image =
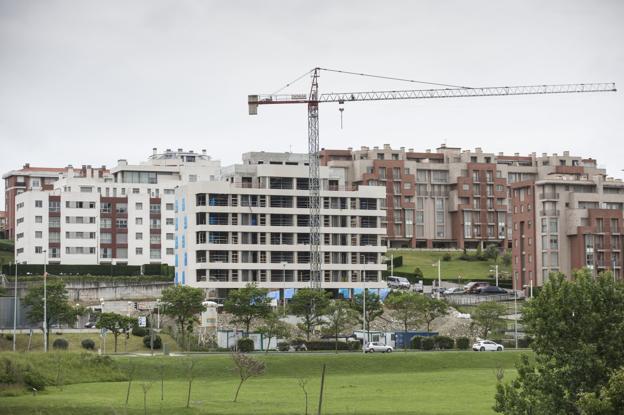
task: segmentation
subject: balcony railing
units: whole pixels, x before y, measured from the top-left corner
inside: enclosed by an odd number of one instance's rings
[[[540,199],[551,199],[558,200],[560,196],[560,194],[559,193],[549,192],[545,192],[540,194]]]

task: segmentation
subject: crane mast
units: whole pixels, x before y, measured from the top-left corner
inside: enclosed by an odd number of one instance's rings
[[[321,220],[320,209],[321,203],[320,190],[320,152],[319,129],[319,104],[336,102],[341,104],[345,102],[448,98],[559,94],[601,92],[616,92],[615,83],[590,83],[489,87],[471,88],[467,87],[374,91],[367,91],[319,94],[318,78],[322,69],[317,67],[305,74],[311,74],[312,81],[309,94],[284,94],[248,95],[249,115],[257,115],[258,105],[301,104],[308,104],[308,136],[309,182],[310,236],[310,284],[312,288],[321,289],[321,285],[320,224]],[[324,69],[327,71],[349,73],[347,72]],[[388,77],[372,76],[379,78],[394,79]],[[419,82],[407,80],[402,81]],[[364,74],[354,74],[368,76]]]

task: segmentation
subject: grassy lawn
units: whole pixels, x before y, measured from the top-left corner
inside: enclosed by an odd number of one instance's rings
[[[233,364],[229,355],[204,355],[177,357],[116,357],[115,362],[126,372],[131,365],[136,369],[127,412],[124,405],[128,382],[105,382],[85,376],[84,383],[65,386],[62,390],[54,386],[34,397],[29,395],[0,398],[0,406],[2,414],[143,414],[143,386],[147,388],[147,413],[160,414],[305,414],[304,394],[298,384],[298,378],[306,379],[309,398],[308,413],[317,413],[321,367],[327,365],[323,414],[485,414],[492,413],[496,380],[494,370],[498,367],[505,367],[507,380],[515,375],[513,367],[519,356],[516,352],[490,353],[458,352],[397,352],[388,355],[377,354],[365,355],[354,353],[338,354],[286,354],[254,355],[267,363],[266,373],[261,377],[251,379],[243,386],[237,403],[232,402],[238,378],[232,369]],[[195,378],[192,388],[190,409],[185,409],[187,389],[186,372],[191,359],[195,360]],[[161,364],[164,376],[164,401],[160,400],[160,376]],[[42,359],[41,355],[33,354],[35,359]]]
[[[392,250],[387,252],[387,258],[391,255],[403,257],[403,266],[395,268],[395,271],[413,273],[417,266],[421,269],[425,277],[432,278],[437,278],[437,267],[431,266],[441,259],[441,277],[444,279],[462,277],[462,280],[467,282],[474,279],[485,278],[494,273],[489,272],[495,263],[493,260],[485,261],[465,261],[458,259],[462,252],[451,252],[452,261],[443,261],[442,257],[447,252],[437,251],[413,250]],[[500,266],[499,272],[511,272],[511,267]]]
[[[51,348],[55,339],[62,338],[69,342],[69,351],[79,352],[84,350],[81,346],[81,341],[85,339],[90,339],[94,341],[96,350],[103,347],[102,339],[99,333],[67,333],[55,334],[60,331],[51,330],[49,339]],[[143,338],[131,335],[126,341],[124,334],[118,337],[118,352],[134,352],[146,353],[151,350],[143,345]],[[44,351],[42,330],[34,330],[32,338],[30,351]],[[16,349],[21,352],[28,350],[28,341],[29,335],[25,334],[17,334]],[[167,345],[168,350],[173,351],[178,351],[176,343],[170,336],[163,334],[161,336],[163,343]],[[0,335],[0,351],[8,351],[12,350],[12,340],[8,340],[4,336]],[[106,337],[106,352],[111,354],[114,350],[114,336],[109,332]]]

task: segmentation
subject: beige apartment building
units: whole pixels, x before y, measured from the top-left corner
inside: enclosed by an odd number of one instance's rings
[[[387,230],[386,246],[396,248],[471,248],[495,244],[505,249],[512,248],[514,275],[518,285],[541,285],[550,271],[569,272],[584,265],[598,271],[615,268],[616,275],[620,276],[622,211],[624,204],[624,182],[607,177],[605,170],[597,167],[596,160],[571,155],[566,151],[561,154],[506,155],[484,152],[480,147],[473,151],[442,145],[434,151],[416,152],[412,149],[392,149],[388,144],[381,147],[340,150],[322,149],[321,164],[337,169],[343,169],[347,184],[356,188],[360,185],[383,186],[387,196],[382,202],[387,214],[383,223]]]

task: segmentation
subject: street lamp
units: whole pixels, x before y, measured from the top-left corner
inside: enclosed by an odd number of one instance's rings
[[[17,261],[14,261],[15,272],[14,289],[14,312],[13,333],[13,352],[17,351],[16,350],[16,338],[17,316],[17,273],[18,275],[17,268]]]
[[[442,260],[438,259],[437,263],[432,264],[433,267],[437,267],[438,274],[437,299],[440,299],[441,279],[441,261]]]
[[[160,305],[161,301],[160,298],[157,298],[156,302],[157,304],[157,330],[160,330]]]
[[[368,338],[366,327],[367,326],[366,309],[366,298],[365,275],[365,259],[364,255],[361,256],[362,268],[361,273],[361,277],[363,288],[363,314],[362,318],[363,322],[363,339],[366,334],[366,338],[363,342],[363,347],[362,349],[364,354],[366,351],[366,344],[369,339]]]
[[[517,282],[518,277],[516,273],[515,277],[514,290],[514,332],[515,346],[516,350],[518,347],[518,343],[517,324],[518,315],[517,306],[517,298],[518,280]]]
[[[101,335],[102,340],[103,348],[102,346],[103,354],[106,354],[106,338],[105,334],[106,334],[105,328],[101,328],[100,337]],[[101,314],[104,313],[104,298],[100,298],[101,312]]]
[[[44,287],[43,310],[43,321],[44,343],[44,351],[47,352],[48,350],[48,345],[47,336],[48,332],[47,321],[47,267],[46,269],[47,263],[47,250],[41,250],[44,255],[44,262],[43,267],[44,265],[43,277]]]
[[[496,264],[494,265],[494,269],[490,269],[490,272],[495,272],[495,277],[496,285],[498,288],[499,284],[499,266],[500,265]]]
[[[76,317],[77,319],[76,322],[76,329],[79,329],[80,327],[80,314],[79,316],[78,312],[80,305],[81,304],[77,303],[75,305],[77,315],[76,313]]]
[[[283,311],[284,317],[286,314],[286,289],[285,270],[287,262],[282,262],[283,274]]]

